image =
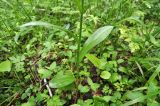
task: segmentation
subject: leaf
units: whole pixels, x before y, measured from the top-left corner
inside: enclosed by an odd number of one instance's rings
[[[151,43],[158,47],[160,47],[159,42],[157,42],[155,37],[151,35],[150,34],[150,39]]]
[[[100,67],[102,63],[102,61],[92,54],[88,54],[86,55],[87,59],[89,59],[97,68],[101,68]]]
[[[11,67],[12,65],[10,61],[8,60],[1,62],[0,65],[0,72],[4,72],[9,71],[7,72],[11,71]]]
[[[78,8],[79,11],[82,12],[82,8],[81,4],[82,6],[81,0],[75,0],[75,3]]]
[[[79,89],[81,93],[86,93],[90,90],[88,86],[82,86],[81,83],[78,87],[78,89]]]
[[[55,69],[57,64],[55,63],[57,62],[53,62],[50,66],[49,68],[50,70],[54,70]]]
[[[21,106],[33,106],[33,103],[29,102],[21,104]]]
[[[33,22],[29,22],[20,26],[20,28],[23,28],[31,26],[42,26],[48,28],[54,28],[64,30],[66,29],[59,27],[61,26],[54,25],[46,22],[38,21],[31,21]]]
[[[142,69],[140,65],[137,61],[135,61],[139,69],[141,74],[143,77],[144,79],[144,74]]]
[[[118,73],[112,73],[112,74],[109,80],[113,83],[114,82],[116,82],[119,78],[119,77]]]
[[[109,102],[112,98],[112,96],[104,96],[103,99],[105,102]]]
[[[132,100],[136,99],[136,98],[144,96],[142,93],[137,91],[138,92],[129,92],[127,93],[127,97]]]
[[[94,96],[94,98],[93,96],[94,100],[102,102],[106,102],[107,103],[112,100],[112,96]],[[98,104],[98,106],[99,106],[99,105]],[[101,106],[101,105],[100,104],[100,106]]]
[[[108,71],[103,71],[100,76],[100,77],[104,79],[108,79],[112,76],[111,75]]]
[[[56,74],[50,82],[49,81],[49,86],[52,88],[61,88],[66,86],[74,82],[75,78],[72,72],[70,71],[69,71],[64,74],[61,72],[60,71],[57,75]]]
[[[113,26],[105,26],[100,28],[89,37],[83,46],[83,47],[80,52],[79,61],[80,62],[87,53],[94,47],[98,44],[102,42],[104,39],[105,41],[106,36],[107,38],[111,32],[113,28]]]
[[[145,96],[141,96],[133,100],[127,102],[122,106],[127,106],[132,105],[136,103],[140,102],[146,99],[148,97]]]
[[[149,8],[151,8],[151,4],[149,2],[145,1],[142,2]]]
[[[39,68],[41,69],[38,69],[38,73],[43,76],[41,77],[43,78],[48,78],[52,73],[52,72],[43,68]]]
[[[122,106],[129,106],[129,105],[132,105],[139,102],[144,101],[145,99],[147,99],[147,98],[151,98],[152,96],[154,96],[160,93],[160,91],[155,91],[155,92],[152,92],[152,94],[148,95],[139,94],[136,97],[134,96],[134,99],[125,103],[125,104],[122,105]],[[128,94],[131,97],[131,95]],[[133,93],[133,92],[132,92]],[[134,93],[135,93],[135,92]],[[133,95],[133,94],[132,94]],[[135,94],[134,94],[135,95]],[[133,97],[132,98],[133,98]]]
[[[93,91],[95,91],[101,86],[99,84],[95,83],[93,83],[91,79],[88,77],[87,79],[88,83]]]
[[[21,28],[31,26],[39,26],[50,27],[54,26],[51,24],[46,22],[36,21],[32,21],[34,22],[29,22],[20,26]]]
[[[148,81],[148,83],[151,83],[153,81],[160,71],[160,64],[158,67],[150,77]]]

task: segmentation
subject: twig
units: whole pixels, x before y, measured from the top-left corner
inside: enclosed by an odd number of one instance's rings
[[[51,90],[48,84],[47,85],[47,81],[44,77],[44,82],[46,86],[47,90],[48,89],[50,97],[54,96],[53,95]]]

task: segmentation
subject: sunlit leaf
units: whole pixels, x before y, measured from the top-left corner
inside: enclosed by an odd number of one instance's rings
[[[0,72],[12,71],[11,70],[11,65],[12,65],[10,61],[8,60],[1,62],[0,65]]]
[[[108,71],[103,71],[100,76],[100,77],[104,79],[108,79],[112,76],[111,75]]]

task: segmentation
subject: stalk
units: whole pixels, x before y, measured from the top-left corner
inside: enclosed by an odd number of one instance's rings
[[[79,59],[80,49],[81,45],[82,31],[83,15],[84,1],[85,0],[81,0],[81,4],[80,17],[80,27],[79,31],[78,42],[77,53],[76,66],[77,70],[79,70],[79,63],[80,63]]]

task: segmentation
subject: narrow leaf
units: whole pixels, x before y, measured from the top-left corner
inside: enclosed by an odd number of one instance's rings
[[[31,21],[33,22],[29,22],[24,24],[19,27],[22,28],[33,26],[42,26],[48,28],[53,28],[65,30],[66,29],[64,29],[59,26],[51,24],[46,22],[38,21]]]
[[[148,81],[148,83],[152,82],[158,74],[160,71],[160,64],[158,67],[150,77]]]
[[[95,32],[88,38],[80,52],[79,62],[80,61],[81,61],[86,54],[94,47],[98,44],[102,42],[104,39],[105,41],[106,36],[107,38],[111,32],[113,28],[113,26],[105,26],[100,28]]]
[[[122,106],[129,106],[142,101],[146,99],[148,97],[144,96],[141,96],[133,100],[127,102]]]
[[[141,74],[143,77],[144,79],[144,74],[142,69],[140,65],[137,61],[135,61],[139,69]]]

